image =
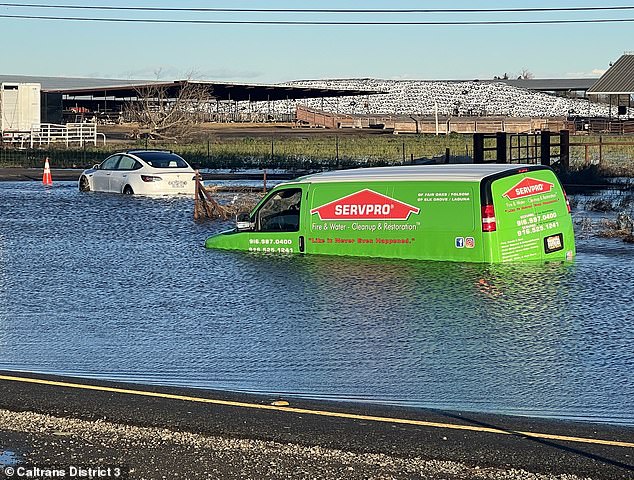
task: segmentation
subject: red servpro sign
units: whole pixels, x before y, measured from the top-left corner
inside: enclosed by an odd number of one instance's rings
[[[538,194],[550,192],[554,185],[553,183],[526,177],[502,195],[506,197],[510,200],[526,197]]]
[[[338,199],[311,210],[311,214],[317,214],[321,220],[407,220],[411,213],[418,214],[420,209],[368,189],[365,189]]]

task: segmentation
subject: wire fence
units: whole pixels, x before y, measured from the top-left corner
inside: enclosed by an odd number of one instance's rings
[[[19,149],[11,148],[0,148],[0,166],[7,167],[37,168],[43,166],[45,158],[49,158],[52,165],[56,168],[87,168],[97,163],[101,163],[104,158],[104,151],[87,149],[34,148]]]
[[[144,140],[126,144],[109,144],[104,147],[85,146],[79,149],[52,147],[18,149],[8,146],[0,147],[0,166],[12,166],[30,168],[41,166],[46,156],[56,168],[87,168],[102,161],[110,154],[132,148],[166,149],[178,153],[196,168],[285,168],[289,169],[338,168],[357,166],[374,166],[436,161],[440,158],[444,161],[448,155],[454,159],[471,155],[470,139],[454,136],[425,142],[415,138],[382,137],[378,138],[350,137],[343,136],[314,139],[265,137],[230,139],[210,139],[200,142],[180,145],[172,143]]]
[[[395,135],[350,135],[313,137],[298,135],[282,137],[209,138],[195,143],[179,144],[146,140],[124,143],[110,143],[105,146],[85,146],[81,148],[68,148],[57,146],[21,149],[6,144],[0,146],[0,167],[41,168],[47,156],[53,168],[87,168],[102,161],[113,153],[135,148],[166,149],[178,153],[196,168],[222,169],[275,168],[293,170],[312,170],[366,166],[394,165],[416,163],[471,163],[473,159],[473,135],[430,136],[426,135],[399,136]],[[571,139],[570,164],[572,168],[596,164],[607,167],[617,163],[619,168],[625,166],[634,172],[634,147],[630,142],[619,144],[617,138],[590,139],[584,140],[597,143],[586,144]]]

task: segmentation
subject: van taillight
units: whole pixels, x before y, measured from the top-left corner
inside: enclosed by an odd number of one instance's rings
[[[482,232],[489,232],[496,231],[496,220],[495,215],[494,206],[490,204],[491,205],[486,205],[482,206]]]

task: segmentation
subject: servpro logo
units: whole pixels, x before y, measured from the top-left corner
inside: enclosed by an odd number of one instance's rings
[[[321,220],[407,220],[411,213],[418,214],[420,209],[368,189],[365,189],[350,195],[349,195],[312,209],[310,214],[317,214]]]
[[[554,185],[555,184],[527,177],[521,180],[521,181],[502,195],[510,200],[526,197],[538,194],[550,192]]]

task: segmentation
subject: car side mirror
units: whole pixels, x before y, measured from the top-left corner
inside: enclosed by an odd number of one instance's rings
[[[100,169],[100,165],[98,164],[96,164],[92,166],[93,171],[94,170],[96,170]]]
[[[253,224],[251,221],[249,213],[245,212],[241,212],[236,217],[236,227],[237,231],[247,231],[252,230]]]

